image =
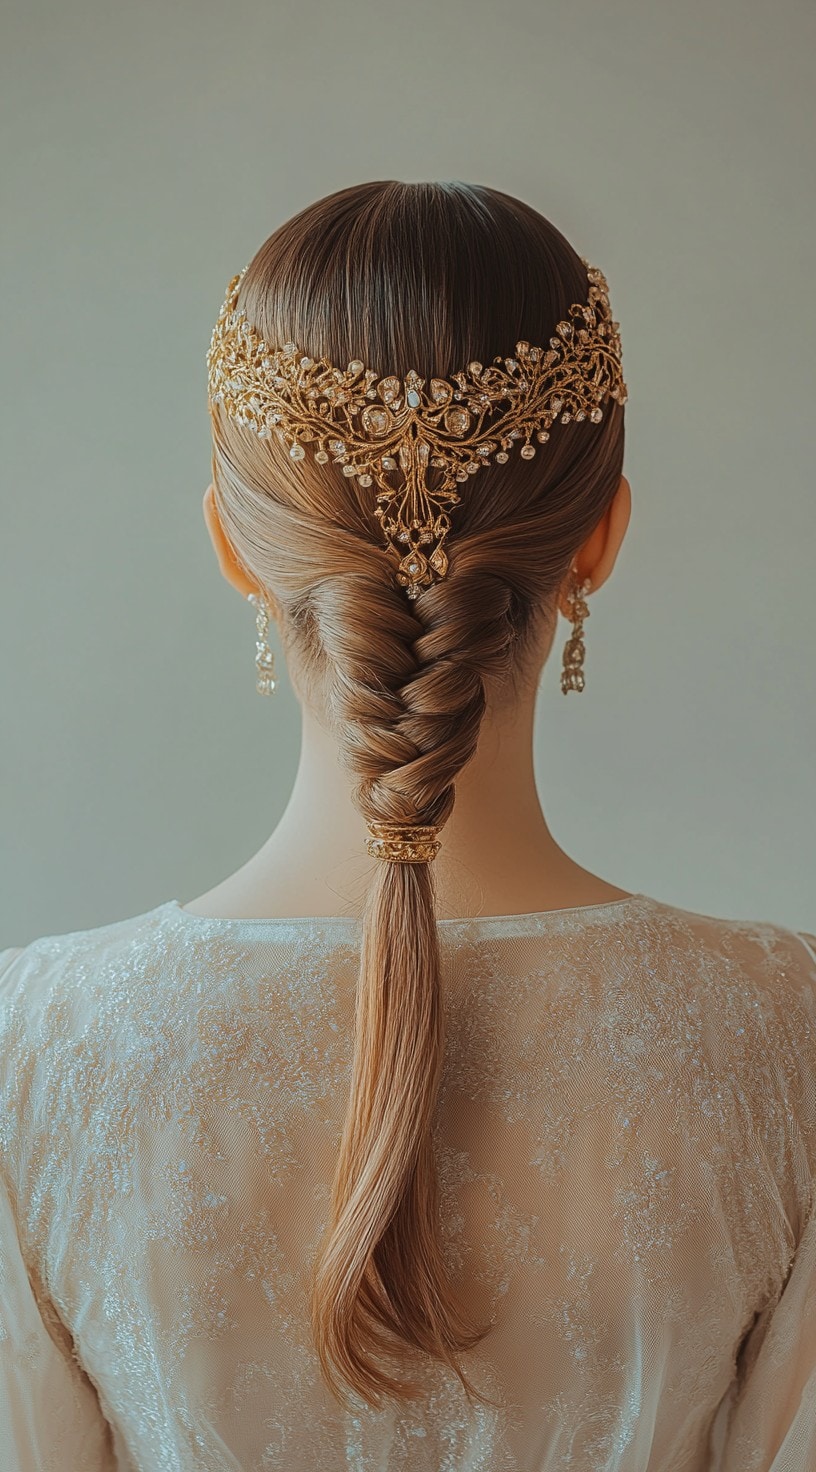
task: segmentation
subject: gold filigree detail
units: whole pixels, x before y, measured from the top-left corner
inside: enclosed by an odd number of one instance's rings
[[[363,487],[377,486],[375,511],[388,549],[398,556],[397,579],[411,599],[448,569],[448,558],[443,545],[450,527],[450,511],[461,499],[456,487],[493,459],[504,464],[517,443],[525,460],[534,457],[537,443],[547,443],[553,422],[601,421],[607,395],[624,404],[628,393],[622,376],[619,325],[612,317],[604,274],[584,260],[589,282],[588,301],[570,306],[569,319],[558,323],[546,349],[517,341],[514,357],[496,357],[488,367],[474,360],[449,380],[433,377],[428,384],[412,368],[402,381],[393,374],[382,377],[355,358],[343,371],[324,358],[313,360],[292,342],[271,348],[236,307],[239,288],[247,267],[231,280],[207,352],[209,405],[221,403],[230,417],[264,437],[276,434],[296,462],[305,459],[307,445],[318,462],[338,464]],[[431,491],[424,480],[428,466],[442,471],[441,483]]]
[[[435,825],[410,825],[390,824],[373,821],[367,825],[372,835],[367,841],[368,853],[373,857],[394,862],[428,862],[435,857],[441,846],[435,835],[440,831]]]
[[[586,685],[583,667],[585,656],[585,647],[583,631],[583,624],[591,613],[585,596],[590,590],[591,580],[585,579],[582,584],[574,586],[567,597],[574,631],[564,646],[562,660],[561,689],[564,694],[571,690],[582,691]]]

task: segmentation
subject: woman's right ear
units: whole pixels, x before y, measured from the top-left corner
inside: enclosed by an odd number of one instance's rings
[[[213,545],[222,575],[240,592],[245,599],[252,593],[263,597],[271,611],[277,612],[275,603],[267,591],[262,589],[250,576],[243,567],[225,533],[215,504],[213,484],[209,484],[202,499],[205,523]]]

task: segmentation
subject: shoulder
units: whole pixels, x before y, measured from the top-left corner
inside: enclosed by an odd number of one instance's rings
[[[816,1104],[816,932],[794,928],[763,918],[733,918],[694,911],[651,900],[640,936],[640,947],[652,975],[670,979],[674,995],[682,996],[685,1009],[696,1016],[707,1037],[730,1056],[742,1056],[743,1069],[766,1076],[766,1071],[798,1076],[803,1097],[813,1109]]]
[[[10,1019],[25,1016],[30,1023],[42,1020],[47,1010],[60,1000],[74,996],[79,1000],[93,991],[95,981],[105,968],[161,933],[166,923],[168,906],[163,905],[135,916],[94,927],[57,934],[45,934],[22,946],[13,946],[0,950],[0,1028],[8,1026]]]
[[[723,967],[731,971],[740,969],[760,980],[775,977],[812,984],[816,975],[816,932],[789,927],[765,918],[734,918],[685,908],[650,898],[643,918],[646,932],[651,934],[655,944],[720,961]]]
[[[651,901],[637,936],[640,968],[647,973],[648,1014],[662,1009],[679,1028],[670,1038],[668,1067],[693,1106],[702,1110],[710,1122],[720,1117],[726,1152],[750,1120],[753,1139],[763,1141],[762,1159],[787,1163],[777,1177],[780,1191],[802,1221],[816,1178],[816,936],[812,929],[799,929],[763,918],[730,918]]]
[[[790,1060],[785,1069],[800,1067],[815,1076],[812,1086],[816,1098],[816,936],[811,929],[800,930],[763,918],[734,918],[692,910],[649,898],[626,946],[637,971],[647,974],[649,997],[665,1000],[667,1011],[678,1014],[720,1054],[742,1056],[744,1065],[754,1070],[784,1056]]]
[[[166,946],[167,905],[142,914],[100,926],[58,934],[43,935],[24,945],[0,949],[0,1152],[11,1165],[20,1146],[22,1135],[36,1128],[47,1128],[49,1118],[73,1090],[91,1088],[95,1062],[102,1063],[102,1041],[113,1033],[112,1014],[116,995],[121,1003],[121,985],[143,970],[150,955],[158,956]]]

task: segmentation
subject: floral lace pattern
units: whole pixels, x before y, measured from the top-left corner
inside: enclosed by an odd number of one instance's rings
[[[213,921],[185,912],[175,899],[130,919],[0,952],[0,1465],[24,1472],[120,1469],[165,1472],[607,1472],[814,1472],[816,1455],[816,936],[764,922],[716,919],[637,895],[584,909],[440,923],[447,1057],[434,1125],[445,1257],[460,1300],[491,1333],[463,1359],[473,1382],[500,1405],[470,1409],[454,1374],[410,1356],[405,1369],[426,1387],[420,1401],[375,1412],[359,1399],[347,1414],[323,1385],[307,1319],[310,1268],[323,1228],[350,1080],[360,924],[352,919]]]

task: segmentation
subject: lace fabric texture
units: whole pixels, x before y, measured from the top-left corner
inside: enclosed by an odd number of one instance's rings
[[[133,918],[0,951],[0,1468],[12,1472],[480,1472],[814,1472],[816,1452],[816,935],[761,921],[716,919],[638,895],[585,909],[440,923],[447,1036],[445,1073],[434,1126],[446,1257],[461,1300],[492,1332],[463,1359],[472,1380],[502,1408],[469,1407],[455,1375],[414,1356],[406,1366],[426,1387],[422,1399],[403,1407],[341,1409],[323,1383],[308,1327],[308,1273],[324,1224],[349,1087],[360,932],[356,919],[211,920],[186,913],[175,899]]]

